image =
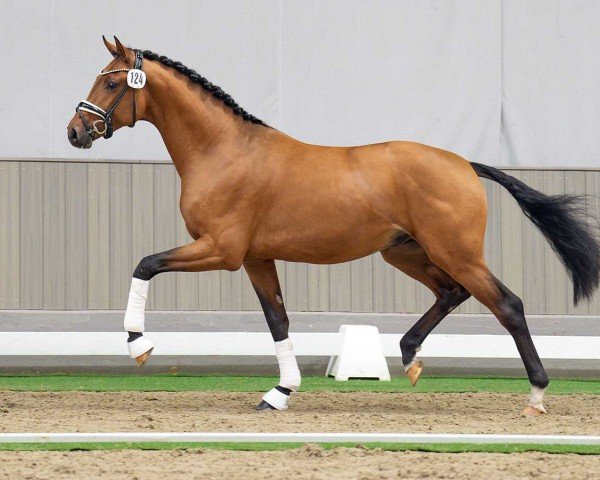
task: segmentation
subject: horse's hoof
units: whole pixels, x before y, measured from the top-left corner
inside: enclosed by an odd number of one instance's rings
[[[406,372],[407,375],[413,387],[415,386],[421,374],[423,369],[423,364],[421,360],[415,362],[410,366]]]
[[[544,407],[540,405],[541,409],[533,406],[529,405],[523,410],[522,415],[527,416],[540,416],[547,413]]]
[[[153,350],[153,348],[151,348],[151,349],[139,356],[135,358],[138,367],[143,367],[148,360]]]
[[[261,402],[256,406],[256,410],[258,411],[269,410],[276,410],[275,407],[274,407],[267,402],[263,400],[261,400]]]
[[[141,335],[140,336],[131,341],[127,342],[130,357],[135,359],[138,367],[142,367],[148,360],[154,348],[154,344],[152,341]]]

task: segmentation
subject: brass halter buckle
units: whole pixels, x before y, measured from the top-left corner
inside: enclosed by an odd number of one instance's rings
[[[104,120],[102,119],[98,119],[92,123],[92,128],[95,133],[101,136],[103,136],[106,134],[108,127]],[[100,130],[97,125],[98,123],[102,123],[104,125],[104,129]]]

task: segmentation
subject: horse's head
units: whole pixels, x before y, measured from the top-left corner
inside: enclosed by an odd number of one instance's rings
[[[126,48],[115,36],[115,45],[111,44],[103,37],[104,44],[114,58],[98,75],[86,100],[81,101],[76,108],[76,112],[67,127],[69,141],[74,147],[83,148],[91,148],[93,141],[99,137],[110,138],[114,131],[125,125],[133,126],[138,118],[142,117],[144,103],[136,91],[144,87],[146,79],[145,74],[142,70],[143,57],[141,52]]]

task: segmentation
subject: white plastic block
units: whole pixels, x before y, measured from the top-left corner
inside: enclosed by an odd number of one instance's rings
[[[331,356],[325,376],[332,376],[339,381],[345,381],[351,378],[376,378],[382,381],[390,381],[390,376],[388,366],[383,351],[380,335],[377,327],[366,325],[341,325],[339,331],[342,338],[340,350],[337,356]]]

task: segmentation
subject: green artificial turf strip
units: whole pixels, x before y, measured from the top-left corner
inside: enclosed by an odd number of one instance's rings
[[[278,381],[278,377],[270,376],[198,376],[176,375],[27,375],[20,376],[3,375],[0,379],[0,390],[26,391],[194,391],[264,392],[272,388]],[[464,393],[469,392],[524,393],[530,391],[528,379],[520,378],[438,377],[422,377],[416,387],[412,388],[406,377],[397,377],[388,382],[369,380],[350,380],[342,383],[326,377],[309,376],[303,377],[301,391],[380,392]],[[582,393],[600,394],[600,380],[576,380],[551,380],[548,394]]]
[[[0,451],[62,451],[121,450],[130,449],[153,450],[197,449],[201,448],[240,451],[269,451],[293,449],[301,447],[303,443],[271,443],[249,442],[172,442],[100,442],[96,443],[10,443],[0,444]],[[479,444],[459,443],[455,444],[381,443],[364,443],[361,447],[372,449],[376,448],[389,451],[415,451],[449,453],[478,452],[497,453],[515,453],[531,451],[559,454],[589,454],[596,455],[600,454],[600,445],[555,445],[533,444]],[[323,448],[328,449],[339,447],[355,448],[357,443],[349,443],[319,443]]]

